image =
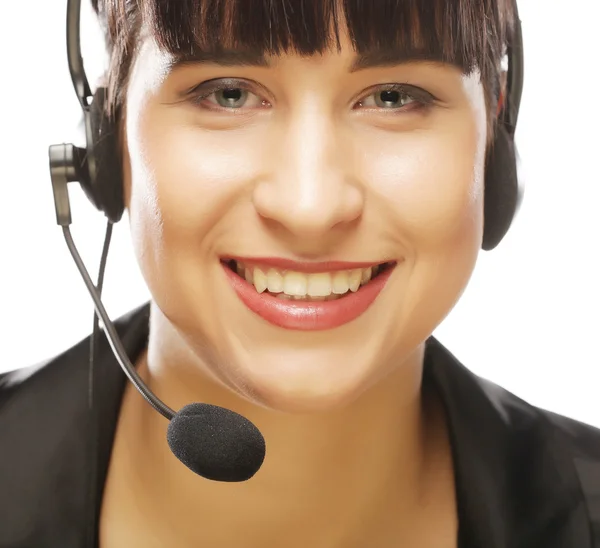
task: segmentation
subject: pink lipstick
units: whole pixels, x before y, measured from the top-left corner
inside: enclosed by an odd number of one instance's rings
[[[397,263],[339,262],[303,263],[281,259],[267,258],[235,258],[229,257],[221,262],[226,277],[238,297],[246,307],[269,323],[285,329],[308,331],[332,329],[350,322],[362,315],[374,302],[384,287]],[[307,300],[283,299],[267,291],[258,292],[254,285],[249,282],[236,272],[234,261],[266,270],[273,268],[305,273],[334,272],[341,270],[352,270],[378,266],[376,275],[355,291],[349,291],[331,300],[313,299],[309,296]]]

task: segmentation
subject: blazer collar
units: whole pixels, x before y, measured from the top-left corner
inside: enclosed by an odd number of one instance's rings
[[[457,494],[462,530],[467,540],[467,546],[493,548],[515,547],[532,548],[588,548],[592,545],[581,539],[581,532],[590,529],[586,507],[572,458],[567,450],[568,442],[559,430],[553,427],[542,412],[501,388],[471,373],[435,339],[428,340],[424,372],[424,382],[432,381],[439,393],[446,409],[454,460]]]

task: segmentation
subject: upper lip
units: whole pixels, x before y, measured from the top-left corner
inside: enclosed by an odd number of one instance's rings
[[[248,257],[228,256],[221,259],[226,262],[233,260],[240,262],[247,266],[251,265],[257,267],[261,266],[275,268],[283,270],[289,270],[307,273],[313,273],[344,270],[350,270],[371,267],[394,261],[374,261],[360,262],[338,261],[307,262],[303,261],[297,261],[288,259],[271,257]]]

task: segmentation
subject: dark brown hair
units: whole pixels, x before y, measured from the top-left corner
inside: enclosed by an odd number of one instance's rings
[[[513,19],[512,0],[91,0],[104,28],[110,59],[108,78],[110,112],[116,116],[124,103],[125,88],[142,27],[147,27],[159,46],[176,57],[183,57],[197,50],[246,49],[274,55],[290,52],[306,55],[321,53],[333,45],[339,47],[339,22],[344,20],[357,53],[375,50],[401,49],[412,56],[448,62],[458,66],[469,74],[474,68],[480,71],[485,90],[490,122],[494,120],[500,85],[501,63],[506,42],[510,37]]]

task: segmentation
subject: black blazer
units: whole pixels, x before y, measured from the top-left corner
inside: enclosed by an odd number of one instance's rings
[[[427,344],[423,383],[432,383],[441,395],[448,417],[455,469],[461,548],[600,548],[600,430],[535,407],[465,369],[434,337]],[[60,355],[41,365],[0,375],[0,548],[91,548],[97,546],[99,512],[115,429],[126,378],[102,336],[94,373],[94,391],[89,393],[89,338]],[[134,361],[147,344],[149,311],[147,304],[115,322],[130,358]]]

